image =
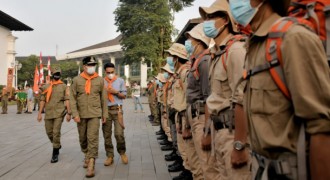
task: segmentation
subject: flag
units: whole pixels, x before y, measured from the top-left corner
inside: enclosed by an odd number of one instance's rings
[[[51,76],[50,61],[50,57],[48,55],[48,62],[47,66],[48,72],[48,76]]]
[[[40,51],[40,67],[39,80],[40,84],[44,83],[43,69],[42,58],[42,54]]]
[[[34,92],[40,91],[39,90],[38,84],[39,80],[39,73],[37,65],[36,66],[34,76],[33,93]]]

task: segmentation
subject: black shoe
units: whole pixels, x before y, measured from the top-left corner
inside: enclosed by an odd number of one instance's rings
[[[165,155],[165,161],[174,161],[179,159],[181,157],[175,153],[172,152],[171,154]]]
[[[183,160],[180,156],[178,156],[180,157],[171,164],[167,166],[170,167],[174,166],[178,164],[183,164]]]
[[[158,122],[152,122],[152,124],[151,122],[152,126],[159,126],[161,124]]]
[[[156,135],[162,135],[166,133],[162,130],[160,130],[156,132]]]
[[[193,180],[192,173],[188,170],[184,169],[179,175],[179,176],[174,177],[172,180]]]
[[[55,163],[58,162],[59,150],[59,148],[53,148],[53,152],[52,156],[51,163]]]
[[[167,139],[167,136],[165,134],[160,136],[156,139],[159,140],[163,140]]]
[[[162,146],[161,149],[163,151],[169,151],[173,150],[173,149],[172,145],[164,145],[166,146]]]
[[[168,167],[168,171],[171,172],[178,172],[184,170],[184,168],[182,164],[183,163],[177,163],[172,166]]]
[[[166,139],[162,141],[158,144],[163,145],[172,145],[173,143],[169,141]]]
[[[36,109],[33,109],[34,112]]]

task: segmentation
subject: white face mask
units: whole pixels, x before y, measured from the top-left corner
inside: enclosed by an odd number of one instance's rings
[[[96,67],[94,66],[90,67],[87,67],[87,73],[91,75],[95,73],[95,71]]]
[[[108,75],[109,80],[110,79],[113,79],[115,75],[115,74],[112,73]]]

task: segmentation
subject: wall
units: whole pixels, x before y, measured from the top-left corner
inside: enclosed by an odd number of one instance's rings
[[[9,61],[8,63],[8,58],[7,54],[8,50],[8,36],[12,35],[11,34],[10,30],[2,26],[0,26],[0,85],[6,85],[7,83],[7,74],[8,69],[11,65]]]

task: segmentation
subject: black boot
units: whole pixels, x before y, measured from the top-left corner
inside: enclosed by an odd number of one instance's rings
[[[175,162],[167,166],[170,167],[168,168],[175,166],[177,164],[183,164],[183,159],[179,156],[177,160],[173,161]]]
[[[173,150],[173,146],[171,145],[164,145],[166,146],[161,146],[161,150],[164,151],[169,151]]]
[[[172,180],[193,180],[192,173],[188,170],[184,169],[179,175],[179,176],[174,177]]]
[[[156,135],[161,135],[165,134],[165,133],[161,126],[160,125],[160,130],[156,132]]]
[[[52,156],[51,163],[55,163],[58,162],[59,150],[59,148],[53,148],[53,152]]]
[[[171,172],[178,172],[184,170],[183,161],[178,160],[180,161],[175,161],[175,163],[174,163],[168,167],[168,171]]]
[[[172,153],[165,155],[165,160],[168,161],[174,161],[180,158],[181,157],[177,155],[176,150],[173,150]]]
[[[159,140],[163,140],[167,139],[167,136],[165,134],[160,136],[156,139]]]
[[[164,140],[159,142],[160,145],[171,145],[174,144],[166,139]]]

